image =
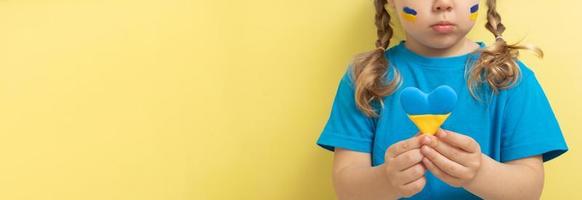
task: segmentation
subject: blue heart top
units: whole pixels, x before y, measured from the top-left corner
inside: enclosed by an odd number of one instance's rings
[[[431,114],[446,114],[451,112],[456,104],[457,100],[457,95],[454,89],[446,85],[441,85],[428,94],[425,93],[415,87],[408,87],[402,90],[400,94],[400,101],[403,108],[406,113],[410,115]]]

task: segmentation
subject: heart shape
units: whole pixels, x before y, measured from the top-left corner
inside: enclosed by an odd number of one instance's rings
[[[408,116],[424,134],[435,134],[440,126],[448,117],[455,106],[458,98],[454,89],[446,85],[441,85],[433,90],[433,91],[427,94],[415,87],[408,87],[402,90],[400,94],[400,99],[401,105]]]

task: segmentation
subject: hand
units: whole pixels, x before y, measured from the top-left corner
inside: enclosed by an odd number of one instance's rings
[[[385,160],[384,171],[387,179],[397,195],[401,197],[409,197],[419,192],[424,188],[426,181],[424,175],[426,171],[421,162],[423,158],[421,151],[420,153],[421,139],[425,137],[417,133],[417,136],[394,144],[388,148],[385,154]]]
[[[456,187],[465,187],[472,182],[476,176],[481,166],[482,155],[479,144],[471,137],[450,131],[440,129],[435,136],[425,137],[422,141],[421,153],[425,156],[422,161],[426,168],[430,171],[438,178],[450,185]]]

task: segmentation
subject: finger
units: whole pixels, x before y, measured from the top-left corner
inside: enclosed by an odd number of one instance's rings
[[[469,172],[467,168],[457,163],[452,161],[445,157],[441,154],[433,149],[427,146],[423,146],[422,149],[422,154],[435,164],[437,167],[446,173],[456,178],[462,178],[464,174],[468,174],[468,172]]]
[[[423,176],[414,181],[403,186],[402,187],[403,194],[405,197],[409,197],[421,191],[425,187],[426,183],[426,178]]]
[[[402,185],[405,185],[415,181],[424,175],[426,170],[425,169],[420,163],[418,163],[398,173],[396,177]]]
[[[434,145],[428,145],[430,146],[445,157],[449,159],[466,167],[465,163],[467,158],[470,154],[456,147],[454,147],[447,143],[443,142],[432,142],[430,143]]]
[[[434,163],[427,158],[423,158],[422,162],[427,169],[435,176],[440,179],[450,184],[452,183],[454,186],[458,186],[459,184],[457,180],[453,177],[447,174],[437,167],[436,167]]]
[[[422,152],[421,154],[420,149],[413,149],[398,156],[392,160],[390,161],[394,163],[395,170],[402,171],[418,163],[420,163],[423,157]]]
[[[451,144],[453,146],[457,147],[466,151],[470,153],[474,153],[478,151],[480,151],[479,147],[476,141],[470,137],[451,131],[440,129],[439,129],[436,135],[441,141]]]
[[[387,160],[391,158],[394,158],[399,155],[412,149],[416,149],[420,147],[420,140],[423,136],[416,136],[409,139],[401,141],[391,146],[387,149],[386,156]]]
[[[439,139],[435,136],[431,135],[427,135],[421,139],[421,145],[430,145],[428,146],[434,147],[438,145],[439,141]]]

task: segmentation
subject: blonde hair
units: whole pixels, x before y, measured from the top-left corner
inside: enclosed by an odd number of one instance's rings
[[[386,83],[386,78],[390,69],[389,62],[384,54],[389,45],[393,34],[393,30],[390,24],[391,17],[385,8],[387,0],[374,0],[375,12],[375,25],[377,29],[377,39],[375,43],[376,49],[356,55],[352,63],[353,67],[352,75],[354,79],[355,95],[355,101],[359,110],[369,117],[378,117],[378,113],[373,107],[371,103],[375,101],[379,103],[383,106],[383,97],[390,95],[397,89],[401,82],[401,77],[395,68],[393,78]],[[501,22],[501,18],[496,9],[496,0],[487,0],[487,22],[485,25],[486,29],[493,33],[495,40],[494,44],[476,51],[481,53],[479,57],[474,63],[467,73],[467,85],[472,96],[477,99],[476,91],[481,85],[486,84],[495,95],[501,90],[511,87],[517,82],[520,76],[520,70],[517,62],[517,58],[521,49],[530,50],[537,54],[540,58],[544,56],[542,50],[534,46],[528,45],[509,44],[504,40],[502,35],[505,30],[505,26]]]

